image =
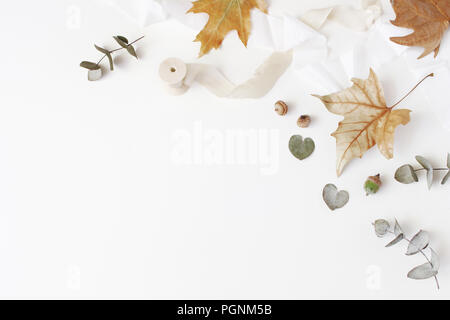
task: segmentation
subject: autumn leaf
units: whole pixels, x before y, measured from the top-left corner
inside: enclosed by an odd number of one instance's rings
[[[193,3],[193,7],[187,12],[198,13],[206,13],[210,16],[206,25],[203,29],[197,36],[195,41],[201,42],[200,56],[207,54],[213,49],[219,48],[225,37],[231,30],[237,30],[239,37],[245,46],[247,45],[251,27],[250,14],[251,9],[256,8],[267,13],[267,3],[263,0],[198,0]]]
[[[434,51],[436,57],[439,51],[442,38],[450,23],[450,0],[392,0],[392,4],[397,16],[395,21],[391,21],[393,25],[406,28],[413,29],[415,32],[403,37],[393,37],[389,39],[394,42],[401,45],[410,46],[419,46],[425,49],[419,59],[424,57]]]
[[[313,95],[322,101],[330,112],[335,114],[344,116],[344,120],[339,123],[338,129],[331,135],[336,138],[337,146],[337,175],[340,176],[345,166],[354,158],[362,158],[365,152],[377,144],[380,151],[387,159],[393,158],[394,133],[397,126],[409,124],[410,118],[410,110],[403,109],[397,110],[393,110],[406,96],[396,104],[391,107],[387,107],[382,86],[373,70],[371,68],[368,80],[356,79],[352,79],[353,86],[340,92],[324,96]],[[423,81],[423,79],[407,96]]]

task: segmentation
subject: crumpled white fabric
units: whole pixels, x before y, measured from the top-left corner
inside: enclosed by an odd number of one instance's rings
[[[306,80],[316,93],[328,93],[341,90],[350,85],[349,80],[353,77],[366,77],[371,67],[375,70],[401,59],[409,72],[416,76],[418,81],[430,72],[435,72],[435,78],[425,81],[421,87],[430,103],[430,108],[438,114],[445,128],[450,129],[450,84],[450,33],[445,34],[437,60],[430,55],[423,59],[417,60],[421,52],[421,48],[410,48],[398,45],[388,39],[393,36],[402,36],[412,31],[393,26],[389,21],[396,17],[389,0],[361,0],[359,8],[339,5],[331,8],[320,8],[308,12],[300,17],[292,17],[287,13],[281,16],[275,16],[270,14],[266,15],[257,10],[252,10],[252,33],[247,46],[270,48],[276,51],[284,51],[295,48],[293,66],[297,71],[298,76]],[[113,5],[143,26],[162,21],[168,18],[173,18],[194,29],[199,31],[207,21],[207,15],[193,14],[185,14],[192,5],[191,0],[102,0]]]

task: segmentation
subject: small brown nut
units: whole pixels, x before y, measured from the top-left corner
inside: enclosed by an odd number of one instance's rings
[[[288,111],[288,107],[286,103],[285,102],[280,100],[275,103],[275,111],[278,115],[282,116],[286,115]]]
[[[310,126],[311,120],[310,116],[306,115],[301,115],[297,122],[298,126],[302,128],[306,128]]]

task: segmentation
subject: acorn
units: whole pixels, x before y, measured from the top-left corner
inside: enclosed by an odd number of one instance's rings
[[[379,174],[375,176],[369,176],[364,185],[364,190],[366,191],[366,195],[376,194],[379,190],[382,184],[380,174]]]
[[[298,119],[297,124],[298,126],[302,128],[308,128],[311,122],[311,117],[307,115],[303,115]]]
[[[288,107],[286,103],[285,102],[280,100],[275,103],[275,111],[278,115],[282,116],[286,115],[288,111]]]

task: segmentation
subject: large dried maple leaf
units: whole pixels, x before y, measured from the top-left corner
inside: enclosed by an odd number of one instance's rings
[[[193,7],[187,12],[198,13],[207,13],[209,16],[209,20],[201,32],[197,36],[195,41],[201,42],[200,56],[207,54],[210,50],[219,48],[225,37],[231,30],[237,30],[239,37],[246,47],[251,29],[251,24],[250,13],[251,9],[256,8],[267,13],[267,3],[263,0],[198,0],[193,3]]]
[[[332,135],[337,139],[337,173],[339,177],[348,162],[357,157],[361,158],[365,152],[377,144],[381,153],[388,159],[393,158],[394,132],[397,126],[401,124],[406,125],[410,120],[410,110],[403,109],[397,110],[392,110],[396,105],[387,108],[386,104],[383,89],[374,71],[371,68],[368,80],[356,79],[352,79],[353,86],[345,90],[332,94],[324,96],[313,95],[322,100],[328,110],[335,114],[344,116],[344,120],[340,122],[337,130]]]
[[[392,5],[397,15],[396,20],[391,21],[393,25],[406,28],[413,29],[415,32],[403,37],[392,37],[391,40],[398,44],[408,46],[419,46],[425,49],[419,59],[424,57],[434,51],[436,57],[439,51],[442,38],[450,23],[450,0],[392,0]]]

